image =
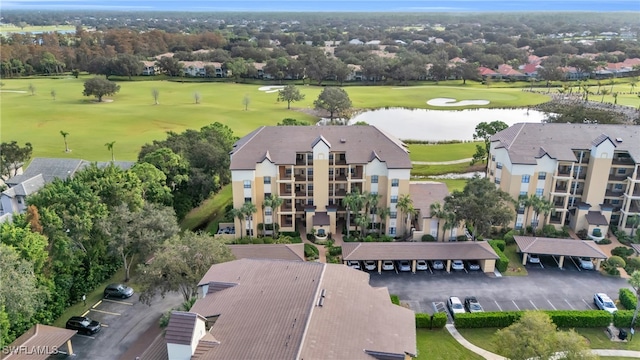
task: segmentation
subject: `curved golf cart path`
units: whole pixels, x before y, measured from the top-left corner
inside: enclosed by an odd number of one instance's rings
[[[412,164],[421,165],[449,165],[454,164],[467,163],[473,160],[473,158],[466,158],[462,159],[448,161],[434,162],[417,161],[413,161],[411,162]]]

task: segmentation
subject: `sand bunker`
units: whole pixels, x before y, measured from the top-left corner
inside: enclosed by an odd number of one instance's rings
[[[286,86],[263,86],[258,89],[259,91],[263,91],[266,93],[273,93],[277,92],[285,87]]]
[[[5,93],[27,93],[27,91],[11,90],[0,90],[0,92]]]
[[[427,104],[432,106],[453,107],[457,106],[478,105],[487,105],[491,102],[487,100],[467,100],[457,101],[456,99],[448,98],[435,98],[428,101],[427,100]]]

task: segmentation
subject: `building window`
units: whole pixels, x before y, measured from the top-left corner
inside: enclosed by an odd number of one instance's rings
[[[377,208],[375,207],[371,207],[370,210],[370,214],[372,215],[376,214],[377,210]]]
[[[397,212],[393,211],[391,212],[390,213],[390,218],[392,219],[396,219],[397,217]]]
[[[264,195],[264,199],[268,199],[271,198],[271,193],[265,193]]]
[[[537,188],[536,191],[536,196],[541,197],[543,196],[543,190],[545,189],[541,188]]]
[[[245,197],[244,200],[245,203],[251,203],[252,201],[251,197]]]
[[[622,190],[623,188],[623,184],[615,184],[614,187],[615,190]]]
[[[500,178],[496,178],[495,180],[495,184],[500,184],[501,179]]]
[[[529,183],[530,181],[530,175],[522,175],[522,181],[520,182],[525,183]]]
[[[290,177],[292,173],[292,172],[291,168],[286,168],[285,171],[285,175],[286,177]]]
[[[264,179],[264,183],[265,185],[270,184],[271,184],[271,177],[269,176],[265,176]]]
[[[308,191],[313,191],[314,188],[312,184],[309,184],[307,187]]]
[[[496,164],[496,168],[498,169],[502,169],[502,164],[501,162],[497,162]]]
[[[307,201],[307,205],[312,206],[314,205],[313,199],[308,199]]]
[[[527,191],[520,191],[519,196],[522,197],[524,196],[525,198],[528,194]]]
[[[244,183],[244,188],[246,189],[250,189],[251,187],[251,181],[249,180],[245,180]]]
[[[329,170],[329,176],[332,177],[333,177],[334,173],[334,169],[332,168],[330,169]]]
[[[311,177],[313,176],[313,168],[308,168],[307,171],[308,176]]]
[[[519,221],[519,223],[518,221],[515,225],[515,229],[519,229],[518,230],[523,228],[523,223]]]
[[[378,175],[372,175],[371,179],[371,183],[378,183]]]
[[[391,196],[391,198],[390,202],[393,203],[397,203],[398,201],[398,196],[394,195],[395,196]]]
[[[395,235],[396,233],[396,228],[394,227],[390,227],[389,230],[389,235]]]
[[[330,153],[332,154],[329,154],[329,158],[330,162],[332,162],[334,158],[334,154]]]
[[[626,169],[624,168],[620,168],[617,170],[617,174],[621,175],[625,175],[626,173]]]
[[[399,179],[392,179],[391,186],[394,187],[398,187],[399,183]]]
[[[266,209],[265,207],[265,216],[271,216],[272,214],[272,209],[271,207],[267,207]]]
[[[614,205],[618,205],[620,202],[620,200],[614,199],[615,200],[611,200],[611,204]]]
[[[371,191],[370,194],[372,195],[376,195],[379,193],[376,191]]]
[[[538,175],[538,180],[545,180],[546,178],[546,172],[539,172]]]

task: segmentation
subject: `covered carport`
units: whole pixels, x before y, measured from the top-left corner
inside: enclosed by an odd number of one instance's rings
[[[60,328],[46,325],[36,324],[12,343],[4,349],[6,352],[0,356],[3,360],[47,360],[50,356],[65,352],[61,349],[66,348],[66,353],[69,356],[74,356],[71,339],[78,331]]]
[[[528,254],[559,256],[558,267],[563,268],[565,257],[586,257],[598,260],[597,261],[595,269],[599,271],[602,261],[608,257],[593,241],[587,240],[564,239],[540,237],[518,236],[514,236],[517,245],[519,250],[523,255],[523,265],[527,264]]]
[[[380,274],[383,261],[388,260],[394,261],[407,260],[411,262],[411,272],[416,273],[416,260],[441,260],[446,261],[446,270],[450,273],[452,260],[477,260],[485,273],[490,273],[494,272],[495,266],[495,262],[499,257],[490,245],[486,242],[482,241],[476,242],[432,242],[418,243],[414,242],[390,243],[346,243],[342,244],[343,261],[364,261],[369,260],[377,262],[377,269]]]

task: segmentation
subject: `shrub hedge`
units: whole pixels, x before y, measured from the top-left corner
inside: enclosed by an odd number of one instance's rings
[[[634,310],[619,310],[614,313],[613,318],[613,322],[614,326],[619,327],[630,327],[634,312]]]
[[[504,240],[489,240],[488,242],[491,244],[496,244],[496,245],[500,250],[504,252],[505,250],[506,244]]]
[[[415,313],[416,324],[416,328],[433,328],[437,329],[444,328],[447,322],[448,318],[446,313],[442,312],[439,312],[432,315],[425,313]]]
[[[586,311],[574,310],[550,310],[544,312],[550,316],[555,325],[561,328],[592,327],[607,327],[612,320],[612,316],[608,312],[587,310]],[[461,328],[485,328],[492,327],[503,328],[509,326],[520,319],[524,311],[504,311],[502,312],[486,312],[457,314],[455,320],[456,327]]]
[[[625,309],[630,310],[635,310],[635,309],[637,305],[637,299],[635,295],[630,289],[626,288],[621,288],[619,291],[619,298],[620,302],[624,307]]]
[[[391,302],[396,305],[400,305],[400,301],[399,296],[394,294],[390,294]]]
[[[431,325],[431,315],[430,315],[426,313],[415,313],[416,324],[416,328],[429,328]]]
[[[508,268],[509,260],[507,256],[502,252],[504,251],[500,249],[500,244],[502,245],[504,250],[505,243],[504,241],[498,240],[490,240],[488,242],[500,258],[496,261],[496,268],[501,272],[505,272]]]
[[[312,256],[318,257],[319,255],[319,251],[317,247],[311,244],[305,243],[304,246],[304,252],[306,257],[314,257]]]
[[[447,322],[448,318],[446,313],[440,312],[434,314],[432,320],[432,327],[435,328],[444,328]]]

